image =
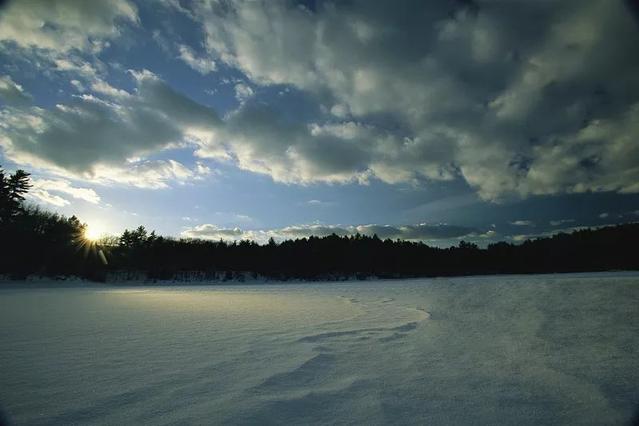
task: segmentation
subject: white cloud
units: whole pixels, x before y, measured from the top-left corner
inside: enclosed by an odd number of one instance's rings
[[[57,194],[68,195],[76,199],[82,200],[94,204],[98,204],[100,200],[100,196],[92,189],[73,186],[68,180],[58,179],[32,179],[33,186],[29,192],[30,196],[40,201],[57,206],[62,206],[67,205],[71,202]]]
[[[92,1],[56,0],[30,0],[28,1],[9,1],[3,8],[0,18],[0,41],[11,41],[22,47],[46,49],[64,52],[74,49],[83,49],[89,51],[100,49],[103,45],[99,39],[119,36],[118,21],[126,21],[134,23],[138,22],[137,9],[133,4],[126,0]]]
[[[43,190],[35,190],[27,195],[27,198],[33,199],[38,201],[58,207],[63,207],[70,204],[70,201],[58,195],[52,194],[50,192]]]
[[[191,48],[186,45],[178,45],[179,54],[179,58],[183,61],[189,66],[201,74],[205,75],[210,73],[216,70],[216,65],[214,61],[209,58],[203,57],[197,57],[195,52]]]
[[[498,235],[498,233],[494,230],[490,230],[478,235],[479,238],[488,239],[495,239]]]
[[[589,229],[594,230],[606,227],[611,225],[598,225],[594,226],[577,226],[565,228],[561,228],[555,229],[549,231],[532,234],[524,234],[512,235],[505,237],[515,242],[522,242],[526,240],[534,240],[534,239],[551,237],[558,234],[563,233],[569,234],[577,231]]]
[[[72,72],[85,79],[92,80],[97,79],[99,72],[94,65],[84,60],[69,54],[64,55],[48,56],[45,55],[44,58],[49,59],[53,62],[56,71],[65,72]]]
[[[115,97],[126,97],[131,95],[127,91],[115,88],[105,81],[101,80],[96,80],[92,83],[91,88],[92,90],[98,93],[104,94],[108,96]]]
[[[115,98],[123,98],[131,95],[127,91],[112,86],[106,79],[106,67],[102,62],[95,58],[90,62],[68,53],[48,55],[36,55],[43,60],[52,62],[55,66],[54,70],[61,73],[69,73],[73,78],[69,82],[75,89],[81,93],[85,93],[90,89],[95,95],[104,95]]]
[[[516,220],[512,222],[510,222],[511,225],[520,226],[534,226],[534,222],[533,222],[529,220]]]
[[[13,81],[10,76],[0,76],[0,100],[10,105],[21,105],[29,103],[32,99],[30,94],[26,93],[21,85]]]
[[[92,170],[92,174],[87,179],[94,182],[102,184],[109,184],[113,183],[127,185],[147,189],[162,189],[167,188],[174,183],[184,183],[188,181],[201,178],[203,175],[197,167],[193,170],[174,160],[146,160],[136,159],[125,167],[117,166],[97,166]]]
[[[70,195],[74,198],[83,200],[95,204],[99,203],[101,197],[92,189],[73,186],[69,181],[63,180],[39,179],[33,179],[33,189],[39,189],[48,191],[59,192]]]
[[[290,226],[276,229],[258,230],[243,230],[239,228],[221,228],[212,224],[204,224],[185,229],[181,235],[186,238],[195,238],[213,240],[221,239],[228,241],[251,240],[260,243],[265,243],[270,238],[280,241],[291,239],[307,238],[311,236],[322,237],[334,234],[340,236],[352,236],[358,234],[371,236],[376,235],[382,239],[399,239],[417,241],[432,241],[451,240],[463,238],[493,238],[496,234],[493,230],[482,234],[473,228],[440,224],[423,224],[399,226],[381,225],[366,225],[348,226],[315,224]]]
[[[251,87],[243,83],[239,83],[234,86],[235,94],[236,99],[240,102],[244,102],[245,101],[249,98],[253,96],[254,93]]]
[[[334,203],[330,201],[324,201],[316,199],[311,199],[306,202],[306,204],[310,206],[321,207],[332,206]]]
[[[194,238],[214,240],[239,240],[243,239],[243,233],[239,228],[227,229],[218,228],[216,225],[208,224],[202,224],[188,229],[182,232],[182,237],[189,238]]]
[[[210,167],[203,163],[198,161],[197,163],[196,161],[195,171],[196,175],[200,178],[202,178],[211,174],[215,172],[210,168]]]
[[[341,104],[336,104],[331,107],[330,112],[335,116],[341,119],[347,118],[349,114],[349,110],[347,105]]]
[[[86,91],[86,87],[78,80],[74,79],[70,81],[70,83],[77,91],[81,93]]]

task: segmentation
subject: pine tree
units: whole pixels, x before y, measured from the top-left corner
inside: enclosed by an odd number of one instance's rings
[[[32,186],[30,182],[30,174],[22,170],[17,170],[14,174],[7,176],[2,168],[0,168],[0,221],[4,222],[18,214],[22,209],[22,203],[25,199],[24,196]]]
[[[30,174],[22,170],[17,170],[14,174],[9,177],[8,181],[9,197],[16,202],[20,202],[25,201],[23,195],[27,193],[32,186],[30,182]]]

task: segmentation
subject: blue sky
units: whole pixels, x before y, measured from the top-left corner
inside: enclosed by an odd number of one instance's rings
[[[331,233],[378,233],[381,237],[413,239],[444,246],[466,239],[483,245],[496,240],[514,241],[580,227],[637,221],[639,217],[639,59],[634,53],[639,39],[639,26],[628,1],[513,2],[452,1],[352,1],[348,2],[121,0],[92,2],[42,1],[7,1],[0,10],[0,163],[7,170],[23,168],[31,172],[35,183],[29,201],[68,215],[74,214],[101,232],[114,233],[142,224],[165,235],[219,239],[280,239]]]

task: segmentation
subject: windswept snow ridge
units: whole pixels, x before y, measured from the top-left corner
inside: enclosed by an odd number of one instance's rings
[[[71,424],[370,424],[488,425],[497,424],[624,424],[631,420],[639,398],[639,310],[639,273],[608,273],[600,274],[483,277],[350,283],[168,287],[81,286],[51,287],[47,282],[21,289],[18,285],[0,286],[0,406],[9,419],[18,425]]]

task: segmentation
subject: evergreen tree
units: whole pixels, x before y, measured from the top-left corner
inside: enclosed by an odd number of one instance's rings
[[[29,174],[20,170],[9,176],[0,168],[0,273],[20,277],[30,274],[53,275],[77,275],[92,279],[104,279],[106,271],[141,271],[151,278],[174,278],[196,273],[201,279],[216,274],[231,278],[247,272],[277,279],[303,278],[308,279],[322,279],[365,278],[371,276],[392,278],[405,277],[513,273],[533,273],[639,269],[639,258],[635,253],[636,242],[639,238],[639,224],[631,223],[593,230],[587,229],[526,241],[520,245],[499,242],[482,249],[472,242],[460,241],[457,247],[442,248],[430,247],[422,242],[392,240],[359,234],[344,236],[333,234],[323,237],[312,236],[278,243],[272,238],[264,246],[248,240],[230,242],[161,237],[141,226],[133,230],[125,230],[121,236],[96,244],[83,238],[85,226],[75,215],[69,218],[34,207],[24,206],[24,197],[30,188]]]
[[[22,207],[22,203],[25,199],[24,196],[32,186],[30,182],[30,174],[22,170],[18,170],[13,174],[7,176],[2,168],[0,168],[0,221],[5,222],[9,220],[20,212]]]

